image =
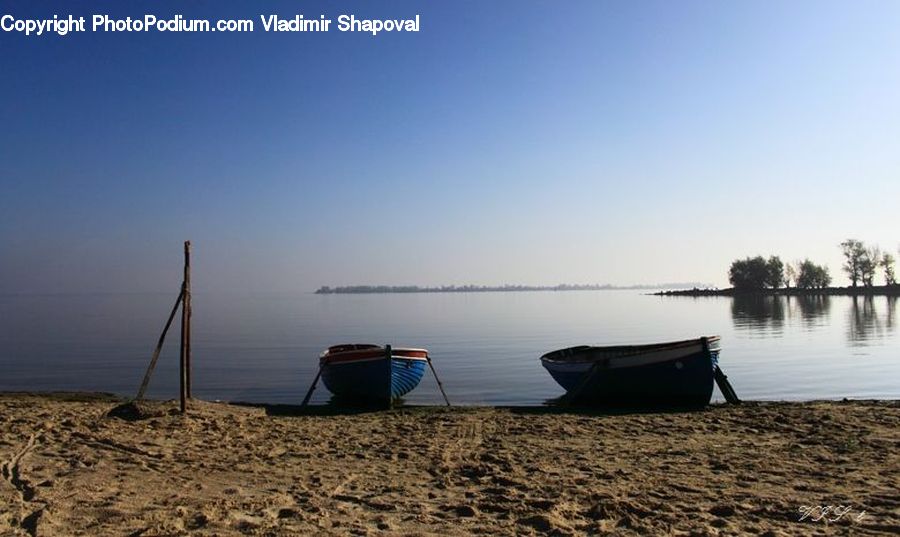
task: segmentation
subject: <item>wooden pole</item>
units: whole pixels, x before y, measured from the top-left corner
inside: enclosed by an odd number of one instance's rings
[[[704,353],[710,356],[714,361],[714,379],[727,402],[731,404],[740,404],[741,402],[733,388],[718,363],[717,356],[712,356],[709,341],[707,337],[702,337],[701,342]]]
[[[185,273],[184,277],[185,285],[185,297],[184,308],[187,314],[186,361],[186,394],[188,399],[192,399],[192,300],[190,263],[191,245],[190,241],[185,241]]]
[[[164,327],[154,351],[149,365],[134,401],[140,401],[142,400],[159,357],[164,340],[168,330],[173,321],[179,306],[182,302],[184,294],[183,285],[181,290]]]
[[[179,395],[180,403],[180,412],[185,413],[187,409],[187,400],[189,396],[190,328],[189,312],[190,310],[190,256],[191,246],[190,241],[185,241],[184,246],[184,268],[183,295],[181,326],[180,364],[180,391]]]
[[[566,393],[560,400],[561,406],[571,406],[577,399],[594,378],[597,373],[600,369],[600,361],[595,361],[591,366],[589,370],[582,380],[576,388]]]
[[[741,402],[733,388],[721,368],[717,366],[715,369],[715,380],[727,402],[731,404],[740,404]]]
[[[321,376],[322,370],[322,366],[320,365],[319,369],[316,376],[300,406],[306,406],[309,402],[319,380]]]
[[[434,367],[430,358],[430,356],[426,355],[426,359],[429,366],[437,382],[440,392],[441,392],[447,406],[451,406],[450,402],[444,390],[442,383],[439,378]]]

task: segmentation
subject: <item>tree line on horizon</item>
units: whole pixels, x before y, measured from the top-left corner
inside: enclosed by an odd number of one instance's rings
[[[498,286],[476,285],[447,285],[438,287],[365,285],[330,287],[323,286],[316,290],[315,294],[373,294],[396,293],[448,293],[459,292],[463,293],[478,292],[505,292],[528,291],[574,291],[597,290],[636,290],[656,289],[664,287],[696,287],[703,284],[691,283],[643,285],[638,284],[625,286],[620,286],[609,284],[561,284],[553,286],[504,285]]]
[[[829,287],[832,281],[828,268],[806,259],[792,263],[785,263],[777,256],[771,256],[767,259],[760,255],[733,261],[729,270],[729,281],[736,291],[760,291],[768,289],[776,290],[782,287],[790,289],[792,285],[799,289],[821,289]],[[860,284],[867,288],[873,287],[878,270],[880,267],[886,287],[897,285],[895,274],[895,258],[891,253],[882,251],[878,246],[868,246],[860,240],[848,239],[840,243],[845,262],[841,269],[847,274],[853,288],[857,288]]]

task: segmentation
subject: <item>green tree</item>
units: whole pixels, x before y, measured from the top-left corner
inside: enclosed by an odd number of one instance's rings
[[[831,284],[831,277],[826,267],[815,264],[808,259],[806,259],[799,264],[796,286],[802,289],[817,289],[827,287]]]
[[[818,289],[826,288],[830,286],[832,281],[831,276],[827,267],[821,265],[816,267],[815,274],[815,282]]]
[[[784,264],[778,256],[770,256],[768,260],[760,256],[756,256],[734,261],[729,270],[729,280],[734,288],[741,291],[757,291],[769,288],[778,289],[785,283]]]
[[[766,263],[767,274],[766,285],[774,289],[778,289],[785,283],[784,272],[784,264],[778,256],[771,256]]]
[[[792,282],[795,282],[797,277],[797,270],[793,263],[787,263],[784,268],[784,282],[786,287],[790,288]]]
[[[855,239],[848,239],[840,243],[845,260],[845,263],[842,268],[847,274],[853,287],[857,287],[858,282],[862,280],[862,267],[863,259],[866,255],[866,249],[864,243]]]
[[[892,285],[896,284],[896,281],[894,269],[895,259],[891,253],[884,253],[881,258],[880,265],[883,270],[884,279],[886,285]]]
[[[872,287],[874,283],[874,279],[881,260],[881,253],[879,247],[872,247],[870,248],[865,248],[859,262],[859,266],[860,278],[864,286],[868,287]]]
[[[736,290],[745,291],[757,291],[765,288],[769,277],[769,269],[766,261],[762,256],[757,256],[753,258],[748,257],[742,260],[735,260],[732,264],[729,270],[729,281]]]

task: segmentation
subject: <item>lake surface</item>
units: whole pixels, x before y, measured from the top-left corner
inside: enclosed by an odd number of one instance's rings
[[[750,400],[792,400],[858,398],[900,398],[900,352],[895,297],[696,298],[647,296],[645,291],[549,291],[543,292],[362,295],[269,294],[257,295],[195,293],[193,327],[194,395],[199,398],[299,404],[316,372],[319,353],[331,344],[359,342],[428,348],[452,402],[462,404],[539,405],[564,393],[538,363],[541,353],[578,344],[623,344],[655,342],[718,334],[722,336],[721,364],[740,397]],[[156,294],[109,294],[105,295],[0,295],[0,390],[92,390],[134,395],[175,296]],[[149,389],[150,398],[177,398],[178,322],[171,330]],[[414,404],[438,404],[442,399],[430,374],[405,400]],[[330,397],[321,382],[312,402],[325,403]]]

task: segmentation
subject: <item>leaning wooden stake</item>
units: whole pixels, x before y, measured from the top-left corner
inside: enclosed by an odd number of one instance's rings
[[[309,402],[321,376],[322,370],[321,364],[319,369],[306,395],[301,404],[301,406],[306,406]]]
[[[740,404],[741,402],[723,371],[717,365],[715,372],[715,380],[727,402],[731,404]]]
[[[580,383],[575,389],[568,392],[560,399],[561,406],[571,406],[577,399],[594,378],[600,369],[600,362],[595,361],[591,366],[589,370]]]
[[[451,406],[450,402],[444,390],[442,383],[439,378],[434,367],[430,357],[426,355],[426,359],[429,366],[437,382],[440,392],[441,392],[447,406]]]
[[[183,300],[184,294],[183,285],[181,290],[160,336],[157,344],[154,350],[151,360],[138,391],[135,401],[142,401],[159,357],[164,340],[168,330],[174,319],[176,313]]]
[[[190,276],[190,261],[191,245],[190,241],[185,241],[184,246],[184,273],[181,330],[180,369],[180,411],[185,414],[187,407],[187,401],[190,397],[190,310],[191,297]]]
[[[714,362],[714,379],[725,399],[730,404],[740,404],[741,402],[732,386],[716,360]],[[711,354],[708,338],[704,337],[701,340],[704,352]]]

